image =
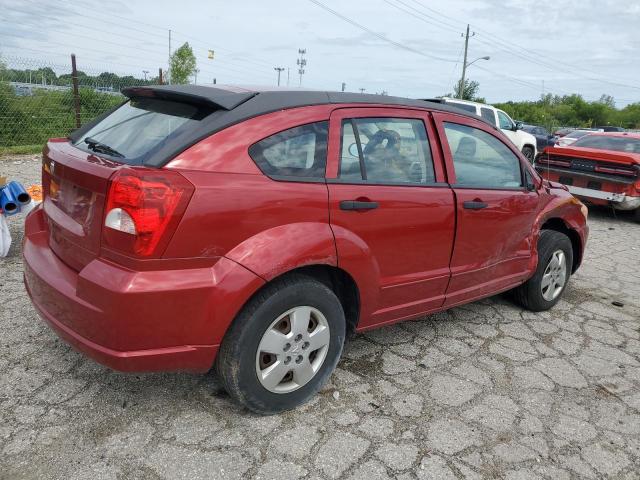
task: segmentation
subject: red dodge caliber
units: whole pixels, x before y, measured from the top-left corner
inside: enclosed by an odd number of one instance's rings
[[[215,367],[229,395],[255,412],[273,413],[299,405],[317,392],[338,363],[346,335],[439,311],[509,290],[525,308],[535,311],[550,309],[559,299],[571,275],[580,265],[587,237],[586,208],[561,185],[543,179],[499,130],[477,117],[437,102],[345,93],[290,91],[256,91],[198,86],[155,86],[124,89],[128,101],[65,138],[50,140],[43,151],[44,202],[27,217],[24,245],[25,285],[38,312],[62,338],[97,361],[120,371],[190,370],[203,372]]]

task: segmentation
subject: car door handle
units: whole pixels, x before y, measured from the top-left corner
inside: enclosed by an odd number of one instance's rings
[[[471,209],[475,210],[487,208],[488,206],[489,205],[485,202],[479,201],[467,201],[463,202],[463,207],[466,209]]]
[[[340,202],[340,210],[370,210],[378,208],[378,202],[370,201],[345,200]]]

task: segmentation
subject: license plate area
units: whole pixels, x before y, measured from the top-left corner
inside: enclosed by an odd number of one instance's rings
[[[595,167],[596,169],[597,162],[593,160],[579,159],[571,159],[571,168],[575,170],[591,172],[595,172]]]

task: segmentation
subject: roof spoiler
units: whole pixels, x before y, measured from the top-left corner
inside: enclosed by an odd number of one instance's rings
[[[442,98],[426,98],[422,99],[417,99],[419,100],[429,102],[442,104],[446,103],[444,99]]]
[[[199,105],[214,107],[215,109],[232,110],[248,100],[258,94],[258,92],[235,92],[219,88],[205,86],[183,85],[150,85],[152,86],[129,87],[122,89],[121,93],[129,98],[140,97],[157,98]]]

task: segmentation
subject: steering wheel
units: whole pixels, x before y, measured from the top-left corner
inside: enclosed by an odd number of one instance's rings
[[[383,130],[381,129],[373,135],[370,141],[366,145],[363,153],[368,154],[372,152],[386,139],[387,143],[385,146],[385,150],[394,150],[399,151],[400,147],[400,143],[401,139],[399,134],[392,130]]]

